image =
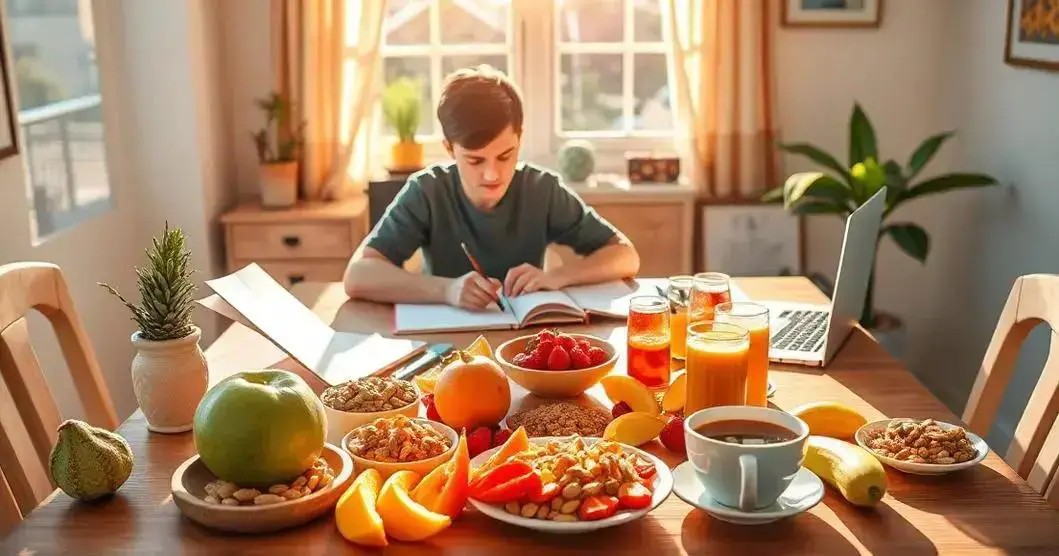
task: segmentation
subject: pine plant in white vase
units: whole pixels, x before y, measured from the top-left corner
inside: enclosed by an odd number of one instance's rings
[[[104,283],[99,284],[116,296],[130,311],[139,329],[130,338],[136,350],[131,367],[134,393],[151,432],[175,433],[191,431],[195,409],[207,390],[208,378],[206,361],[199,344],[201,331],[192,320],[195,287],[190,266],[190,253],[186,248],[186,237],[180,229],[170,229],[167,222],[162,236],[153,238],[152,246],[147,250],[148,266],[136,268],[140,298],[139,304],[131,303],[113,287]]]

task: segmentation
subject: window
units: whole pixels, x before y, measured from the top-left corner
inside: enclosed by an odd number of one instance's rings
[[[27,171],[28,193],[37,237],[41,238],[82,221],[109,208],[112,200],[104,154],[103,125],[94,33],[90,3],[77,0],[52,0],[31,3],[24,0],[5,0],[7,36],[14,62],[12,76],[17,93],[18,120]]]
[[[387,7],[382,54],[383,86],[401,77],[416,79],[422,84],[424,114],[418,131],[419,139],[439,154],[440,130],[434,113],[444,76],[457,68],[485,63],[503,70],[517,82],[524,95],[525,122],[523,158],[550,165],[559,144],[570,138],[590,138],[604,154],[601,160],[612,164],[602,170],[618,170],[623,151],[634,149],[671,148],[673,118],[669,96],[666,53],[659,0],[390,0]]]

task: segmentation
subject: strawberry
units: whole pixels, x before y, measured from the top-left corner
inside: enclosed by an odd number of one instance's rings
[[[573,369],[583,369],[592,366],[591,361],[587,353],[578,346],[574,348],[569,352],[570,360],[570,367]]]
[[[532,355],[525,353],[518,353],[513,357],[512,362],[514,365],[525,368],[529,368],[529,362]]]
[[[542,352],[538,351],[534,351],[525,362],[525,367],[530,369],[541,370],[547,369],[547,357],[542,356]]]
[[[576,346],[576,342],[573,337],[565,334],[560,334],[557,338],[557,344],[562,346],[566,350],[567,354],[571,350]]]
[[[606,362],[608,358],[607,354],[602,348],[598,347],[591,347],[587,352],[591,365],[594,366],[602,364]]]
[[[671,451],[683,455],[686,451],[685,436],[683,428],[684,420],[683,416],[677,415],[673,415],[663,428],[659,435],[659,439],[664,446]]]
[[[427,394],[422,397],[422,401],[426,410],[426,418],[436,422],[443,422],[436,408],[434,401],[434,394]]]
[[[504,444],[510,437],[514,433],[509,429],[499,429],[493,437],[493,446],[498,447]]]
[[[611,412],[613,418],[617,418],[624,414],[632,412],[632,408],[628,403],[623,401],[620,401],[614,405]]]
[[[469,454],[472,458],[485,451],[493,447],[492,433],[490,429],[481,425],[467,436],[467,446]]]
[[[555,340],[543,340],[539,341],[533,350],[534,354],[538,352],[541,358],[546,361],[551,352],[556,344]]]
[[[549,355],[546,368],[550,370],[566,370],[570,368],[570,364],[571,362],[569,354],[563,346],[556,346]]]
[[[585,339],[580,339],[576,341],[576,345],[582,349],[586,354],[591,348],[590,343]]]
[[[537,333],[536,337],[538,341],[555,341],[556,337],[556,333],[550,329],[544,329]]]

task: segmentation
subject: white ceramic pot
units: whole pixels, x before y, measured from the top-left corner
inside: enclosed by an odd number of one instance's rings
[[[298,162],[281,163],[265,164],[259,166],[259,185],[262,205],[267,208],[284,208],[292,206],[296,203],[298,190],[297,177]]]
[[[207,390],[208,376],[206,360],[199,344],[201,329],[194,327],[193,332],[184,338],[161,341],[153,341],[142,338],[139,332],[132,335],[132,342],[136,350],[131,367],[134,394],[147,421],[149,431],[161,433],[180,433],[192,430],[196,408]]]

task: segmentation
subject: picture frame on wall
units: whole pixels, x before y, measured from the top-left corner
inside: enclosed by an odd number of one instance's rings
[[[14,103],[11,91],[13,74],[9,71],[5,34],[2,21],[0,21],[0,160],[19,154],[18,133],[16,122],[17,116],[14,110]]]
[[[718,271],[734,276],[767,276],[802,275],[805,267],[804,226],[802,218],[787,211],[782,205],[748,202],[742,203],[706,203],[701,208],[701,251],[700,258],[706,271]]]
[[[1059,21],[1059,3],[1048,0],[1008,0],[1008,13],[1005,46],[1005,61],[1008,65],[1050,70],[1059,70],[1059,31],[1052,26],[1052,22]]]
[[[881,22],[883,0],[781,0],[781,16],[782,24],[787,27],[851,28],[866,27],[878,27]]]

